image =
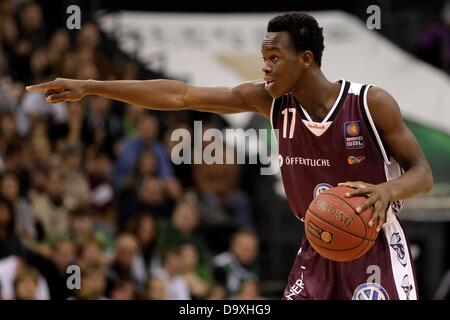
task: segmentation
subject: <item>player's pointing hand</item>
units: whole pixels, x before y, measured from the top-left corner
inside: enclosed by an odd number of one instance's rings
[[[46,97],[46,101],[50,103],[57,103],[67,101],[78,101],[86,95],[85,83],[87,82],[83,80],[77,80],[58,78],[53,81],[48,82],[29,86],[25,88],[28,92],[37,91],[43,91]]]
[[[376,185],[370,184],[360,181],[356,182],[349,182],[339,183],[338,186],[342,186],[354,188],[355,190],[347,193],[345,197],[359,196],[363,195],[369,197],[361,206],[356,208],[356,210],[359,214],[371,206],[373,206],[372,218],[369,220],[368,224],[371,228],[375,220],[378,218],[377,232],[379,232],[386,220],[386,211],[388,207],[389,203],[389,196],[385,188],[381,185]]]

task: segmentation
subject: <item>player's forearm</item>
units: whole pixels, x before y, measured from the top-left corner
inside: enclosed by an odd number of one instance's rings
[[[425,193],[431,190],[433,182],[433,179],[431,171],[429,167],[425,165],[414,165],[398,178],[388,182],[384,183],[385,187],[386,187],[389,194],[389,201],[401,200],[409,198],[419,194]]]
[[[87,80],[84,85],[84,90],[86,95],[95,95],[125,102],[129,104],[137,105],[151,109],[166,110],[179,110],[185,107],[183,98],[187,85],[181,81],[171,80],[145,80],[141,81],[135,80],[128,80],[106,81]]]

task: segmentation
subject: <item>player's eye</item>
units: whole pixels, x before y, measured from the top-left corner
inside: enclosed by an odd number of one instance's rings
[[[275,62],[278,61],[279,57],[277,56],[271,56],[271,60]]]

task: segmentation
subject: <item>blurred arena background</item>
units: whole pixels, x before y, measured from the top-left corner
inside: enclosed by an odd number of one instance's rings
[[[171,133],[176,128],[192,129],[194,120],[201,120],[205,128],[269,128],[271,124],[256,114],[242,114],[223,117],[199,112],[152,112],[104,99],[89,97],[80,102],[49,105],[40,93],[24,93],[24,86],[63,77],[100,80],[172,78],[203,86],[226,86],[261,77],[260,42],[269,18],[283,11],[307,11],[313,14],[324,28],[325,46],[323,69],[328,77],[378,85],[390,91],[400,104],[405,120],[419,141],[433,169],[435,184],[431,193],[407,201],[401,217],[412,243],[420,294],[422,299],[450,299],[449,221],[450,209],[450,1],[349,1],[332,4],[326,1],[181,1],[38,1],[0,0],[0,298],[5,299],[232,299],[279,299],[303,234],[303,227],[290,212],[279,176],[261,176],[260,165],[175,165],[170,161]],[[67,266],[80,265],[82,289],[71,291],[67,286]],[[66,23],[70,15],[66,10],[71,4],[81,8],[81,29],[68,30]],[[381,8],[381,29],[370,30],[366,24],[370,4]]]

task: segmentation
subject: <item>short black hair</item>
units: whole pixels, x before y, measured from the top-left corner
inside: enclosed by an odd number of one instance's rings
[[[309,50],[313,53],[314,59],[319,67],[321,66],[322,55],[324,48],[323,28],[319,27],[317,20],[310,15],[300,12],[290,12],[275,17],[270,20],[267,27],[267,32],[287,32],[292,40],[297,51],[304,51]]]

